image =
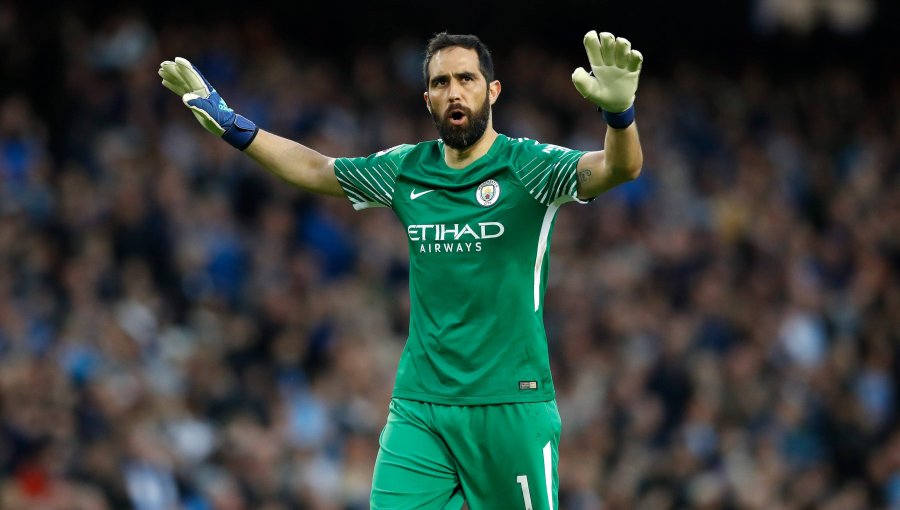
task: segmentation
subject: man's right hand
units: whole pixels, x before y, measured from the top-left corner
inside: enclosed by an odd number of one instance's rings
[[[236,113],[230,108],[197,68],[184,58],[176,56],[175,61],[165,61],[161,63],[158,73],[162,79],[162,84],[167,88],[181,97],[183,102],[192,112],[203,127],[212,133],[223,138],[227,142],[239,150],[246,149],[258,133],[258,128],[253,122]]]

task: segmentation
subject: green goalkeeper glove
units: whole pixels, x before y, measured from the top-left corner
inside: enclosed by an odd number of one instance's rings
[[[186,59],[178,57],[173,61],[165,61],[161,63],[158,73],[163,80],[161,84],[181,97],[183,102],[192,112],[202,126],[210,132],[218,136],[239,150],[245,150],[254,139],[259,130],[253,122],[236,113],[230,108],[197,68]]]
[[[607,32],[598,33],[592,30],[585,35],[584,44],[591,67],[590,73],[583,68],[576,69],[572,75],[572,80],[579,93],[602,109],[611,127],[620,127],[613,125],[610,118],[631,109],[634,103],[643,57],[639,51],[632,49],[629,41],[621,37],[617,38]],[[628,122],[629,125],[633,119],[633,112]]]

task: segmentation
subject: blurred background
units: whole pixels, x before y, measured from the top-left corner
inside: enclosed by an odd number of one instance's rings
[[[184,2],[61,4],[12,0],[0,3],[0,488],[0,508],[8,510],[357,510],[367,508],[372,468],[397,362],[408,329],[407,257],[404,231],[389,210],[354,212],[346,200],[311,196],[276,179],[201,128],[156,76],[159,61],[182,55],[198,65],[232,107],[264,128],[335,156],[356,156],[437,137],[421,98],[421,57],[426,38],[441,30],[478,34],[492,49],[503,92],[493,112],[498,131],[579,149],[601,148],[605,128],[599,115],[571,86],[570,73],[587,62],[580,40],[592,28],[627,37],[646,56],[636,105],[646,161],[642,176],[587,205],[562,208],[553,240],[545,322],[564,427],[560,455],[560,507],[565,510],[675,509],[808,510],[900,509],[900,177],[900,12],[895,0],[766,0],[671,2],[562,1],[483,4],[391,2],[358,6],[319,2],[280,4],[222,1],[201,8]]]

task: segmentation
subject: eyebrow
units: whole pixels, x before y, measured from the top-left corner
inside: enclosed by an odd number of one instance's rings
[[[453,76],[460,78],[466,78],[475,79],[477,76],[477,74],[469,71],[461,71],[463,72],[452,73]],[[447,78],[452,74],[448,73],[443,73],[432,77],[429,83],[432,85],[438,81]]]

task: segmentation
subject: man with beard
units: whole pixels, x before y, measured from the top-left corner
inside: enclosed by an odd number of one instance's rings
[[[487,47],[475,36],[440,33],[429,41],[423,65],[425,104],[433,118],[441,139],[394,147],[366,157],[334,158],[257,128],[255,124],[232,111],[200,73],[185,59],[163,62],[160,71],[165,86],[180,95],[202,125],[286,181],[313,192],[348,197],[354,208],[391,207],[406,229],[410,253],[411,314],[408,339],[399,362],[396,381],[374,471],[371,509],[459,509],[465,501],[470,509],[557,509],[557,468],[560,428],[542,314],[548,271],[550,237],[559,205],[573,201],[586,203],[601,192],[637,177],[643,164],[633,105],[643,58],[625,39],[592,31],[583,38],[592,72],[579,68],[571,75],[577,90],[599,107],[608,125],[604,151],[584,152],[497,133],[492,126],[492,108],[502,91]]]

